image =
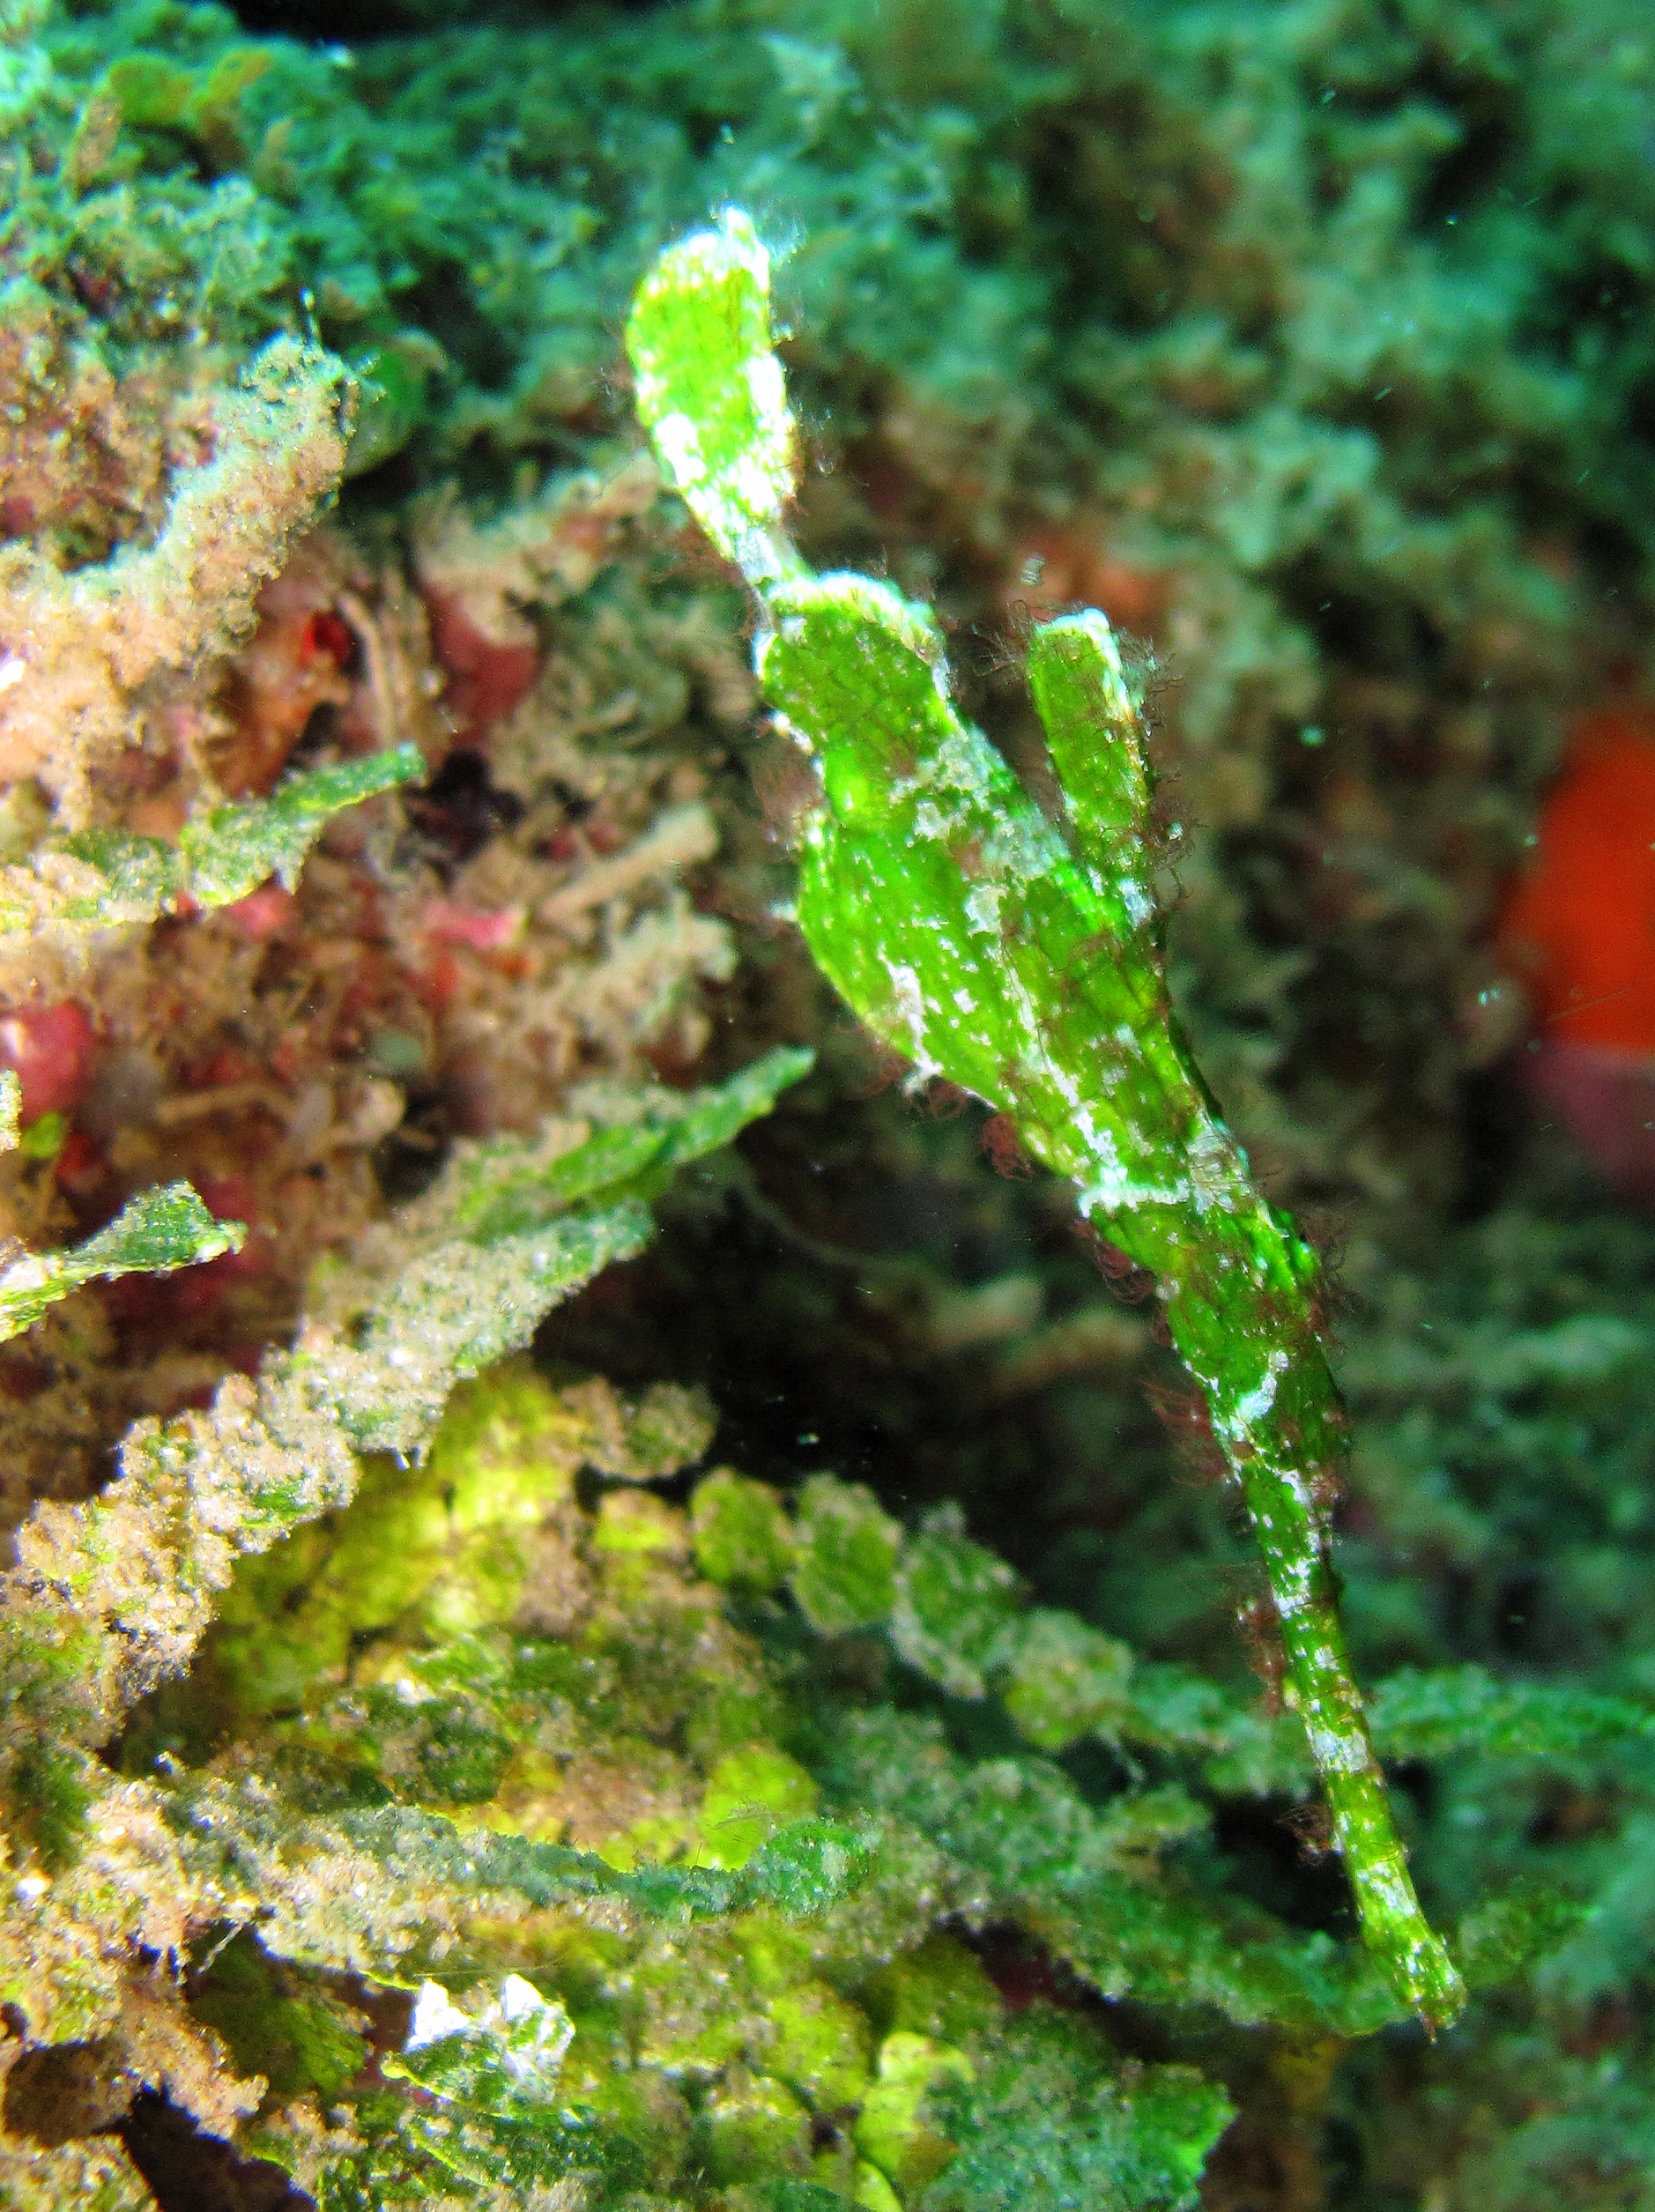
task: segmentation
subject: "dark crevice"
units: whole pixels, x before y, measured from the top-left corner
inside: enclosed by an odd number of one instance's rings
[[[282,2170],[270,2162],[243,2156],[229,2143],[200,2129],[189,2117],[156,2092],[141,2092],[117,2131],[132,2161],[155,2196],[160,2212],[314,2212],[312,2200],[299,2191]]]
[[[284,36],[302,41],[347,45],[442,32],[452,28],[456,17],[448,0],[350,0],[345,6],[329,5],[327,0],[240,0],[234,11],[243,29],[254,34]],[[492,0],[492,4],[466,11],[467,29],[488,25],[523,31],[593,15],[592,0]],[[643,15],[658,11],[665,0],[611,0],[603,12]]]
[[[448,874],[481,850],[498,831],[514,827],[524,813],[523,802],[515,795],[493,785],[487,763],[480,753],[463,749],[451,753],[428,783],[414,793],[408,802],[408,813],[430,859]]]

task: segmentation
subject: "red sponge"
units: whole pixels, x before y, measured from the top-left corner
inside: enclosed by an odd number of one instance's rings
[[[1534,1008],[1537,1032],[1525,1060],[1531,1086],[1619,1189],[1655,1201],[1655,706],[1624,699],[1584,716],[1572,730],[1565,769],[1541,809],[1534,860],[1513,883],[1495,940],[1502,964],[1525,985]]]

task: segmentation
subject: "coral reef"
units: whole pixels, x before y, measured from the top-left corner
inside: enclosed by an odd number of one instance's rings
[[[1649,2195],[1651,1277],[1647,1224],[1592,1159],[1640,1188],[1642,1039],[1605,1076],[1526,1036],[1524,995],[1644,984],[1605,900],[1551,977],[1499,933],[1572,721],[1648,711],[1655,48],[1636,0],[703,1],[547,8],[0,1],[0,1266],[42,1312],[0,1347],[4,1600],[0,2197],[36,2211],[374,2202],[775,2208],[1206,2204],[1217,2212],[1617,2212]],[[804,466],[787,528],[808,565],[879,574],[946,635],[959,701],[1044,806],[1059,796],[1020,672],[1028,624],[1095,604],[1121,633],[1158,780],[1156,866],[1174,1006],[1262,1184],[1321,1244],[1353,1455],[1332,1539],[1345,1618],[1416,1881],[1473,1993],[1463,2023],[1428,2045],[1355,1951],[1296,1718],[1279,1711],[1262,1584],[1132,1270],[1068,1236],[1072,1197],[943,1086],[910,1098],[817,978],[786,920],[808,787],[756,711],[743,593],[643,464],[620,339],[627,301],[660,247],[735,202],[772,247]],[[1635,812],[1617,771],[1581,863]]]

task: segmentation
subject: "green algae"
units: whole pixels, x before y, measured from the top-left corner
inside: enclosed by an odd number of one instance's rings
[[[724,1623],[719,1592],[688,1565],[689,1535],[709,1514],[657,1504],[658,1540],[644,1550],[604,1543],[603,1517],[572,1503],[570,1473],[587,1464],[586,1386],[555,1388],[522,1366],[463,1394],[419,1476],[427,1497],[488,1496],[495,1525],[538,1527],[537,1583],[560,1588],[575,1622],[560,1637],[530,1626],[545,1598],[480,1581],[476,1628],[456,1641],[419,1598],[429,1568],[406,1540],[412,1499],[365,1490],[337,1524],[314,1524],[310,1557],[296,1577],[292,1550],[243,1570],[192,1679],[163,1698],[125,1755],[141,1763],[167,1737],[182,1748],[206,1728],[249,1744],[269,1785],[404,1882],[452,1894],[464,1980],[474,1984],[503,1940],[530,1976],[459,2018],[430,1982],[442,2033],[421,2028],[391,2070],[436,2097],[393,2121],[314,2069],[332,2119],[368,2140],[340,2154],[308,2148],[300,2116],[270,2124],[261,2139],[332,2203],[359,2186],[387,2204],[435,2164],[487,2191],[581,2171],[601,2195],[700,2159],[702,2191],[807,2171],[807,2116],[860,2108],[855,2149],[887,2184],[918,2195],[954,2155],[926,2101],[1003,2038],[1001,2003],[969,1951],[930,1927],[973,1892],[968,1866],[951,1872],[917,1831],[820,1824],[829,1806],[807,1755],[822,1726],[788,1683],[784,1648]],[[271,1981],[238,1956],[232,1969],[209,1969],[207,2011],[242,2048],[262,2032],[293,2038],[292,1967],[278,2017],[261,2028]],[[313,1665],[274,1702],[263,1655],[237,1622],[285,1616]],[[840,1552],[819,1502],[793,1525],[795,1556]],[[379,1596],[371,1575],[336,1573],[343,1555],[378,1550],[399,1593]],[[1124,2201],[1182,2203],[1188,2175]],[[596,1859],[558,1840],[572,1824],[597,1844]],[[621,1915],[589,1919],[582,1898],[609,1899]],[[343,1600],[347,1637],[320,1633]],[[734,1476],[704,1479],[727,1511]],[[1222,2101],[1208,2096],[1206,2139],[1223,2123]],[[790,1521],[769,1492],[771,1526]]]
[[[262,1832],[278,1893],[316,1850],[345,1852],[367,1901],[357,1938],[384,1978],[424,1989],[412,2046],[387,2070],[436,2100],[408,2108],[338,2079],[349,2021],[316,1973],[335,1956],[326,1919],[267,1921],[258,1952],[204,1970],[204,2011],[241,2053],[266,2036],[291,2055],[257,2140],[328,2203],[397,2203],[447,2173],[480,2195],[578,2173],[600,2202],[649,2179],[722,2205],[725,2191],[811,2173],[809,2119],[856,2114],[840,2188],[865,2203],[996,2204],[1012,2186],[1056,2205],[1102,2188],[1127,2206],[1184,2205],[1230,2107],[1189,2068],[1124,2067],[1095,2027],[1061,2014],[1013,2015],[956,1930],[1016,1926],[1097,1990],[1315,2031],[1361,2030],[1395,2017],[1395,2000],[1349,1957],[1228,1897],[1178,1855],[1212,1815],[1189,1790],[1130,1779],[1090,1800],[1040,1748],[1085,1715],[1102,1741],[1161,1744],[1199,1763],[1229,1709],[1213,1689],[1198,1710],[1067,1614],[1021,1607],[1010,1576],[951,1518],[880,1544],[883,1594],[822,1625],[753,1593],[783,1572],[831,1589],[869,1509],[855,1488],[820,1476],[795,1506],[727,1468],[702,1477],[683,1507],[609,1475],[595,1497],[585,1484],[618,1428],[590,1382],[553,1383],[521,1362],[463,1389],[421,1468],[240,1570],[193,1674],[152,1703],[123,1755],[140,1768],[167,1745],[199,1765],[180,1799],[243,1850]],[[1397,1683],[1380,1708],[1389,1747],[1439,1759],[1481,1734],[1489,1758],[1555,1757],[1578,1714],[1529,1712],[1497,1753],[1485,1723],[1490,1689],[1451,1673]],[[1498,1979],[1566,1925],[1517,1896],[1464,1938],[1481,1979]],[[820,1665],[875,1629],[929,1694],[894,1711],[868,1673]],[[1007,1696],[1002,1739],[971,1750],[948,1716],[998,1700],[961,1669],[987,1648]],[[457,1636],[431,1598],[434,1563],[472,1592],[468,1627]],[[527,1547],[530,1572],[502,1581],[478,1540],[493,1529]],[[278,1696],[260,1645],[280,1622],[292,1655]],[[1643,1709],[1602,1707],[1602,1740],[1650,1726]],[[909,1615],[917,1587],[936,1593],[931,1639],[916,1641]],[[649,1540],[607,1537],[615,1506]],[[757,1572],[730,1530],[764,1538]],[[983,1591],[993,1592],[995,1634],[983,1644]]]
[[[165,1273],[212,1260],[239,1248],[243,1225],[217,1222],[189,1184],[182,1183],[148,1191],[129,1202],[114,1221],[83,1243],[69,1250],[14,1260],[0,1273],[0,1339],[22,1333],[52,1304],[94,1279],[113,1279],[130,1273]]]

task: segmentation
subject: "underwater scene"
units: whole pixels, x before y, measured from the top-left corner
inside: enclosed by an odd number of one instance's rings
[[[1655,2212],[1655,11],[1643,0],[0,0],[0,2208],[96,2212]]]

